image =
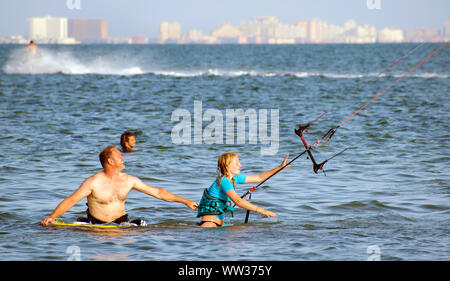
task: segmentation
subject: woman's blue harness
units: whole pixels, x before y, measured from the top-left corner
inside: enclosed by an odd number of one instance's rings
[[[229,212],[233,218],[234,208],[230,202],[222,200],[218,198],[213,197],[208,193],[208,189],[205,189],[197,210],[198,210],[198,214],[197,217],[200,217],[206,215],[218,215],[222,214],[226,215],[227,212]]]

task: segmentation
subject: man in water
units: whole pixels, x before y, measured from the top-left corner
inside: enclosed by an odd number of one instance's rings
[[[62,201],[55,209],[49,217],[43,219],[40,223],[45,226],[53,222],[59,216],[67,211],[83,198],[87,197],[88,205],[88,218],[91,222],[98,223],[102,223],[117,222],[115,223],[127,222],[128,217],[125,213],[125,201],[129,192],[133,189],[145,193],[158,199],[170,202],[176,202],[183,203],[192,210],[196,210],[198,204],[194,201],[188,200],[171,193],[164,189],[151,186],[144,183],[138,178],[122,172],[125,167],[124,162],[124,158],[119,150],[113,146],[109,146],[101,152],[99,156],[103,169],[104,170],[86,179],[74,193]]]
[[[25,58],[23,62],[24,63],[26,64],[36,59],[37,55],[38,49],[37,45],[35,45],[33,40],[31,40],[25,51]]]
[[[28,54],[35,55],[36,55],[38,50],[38,49],[37,45],[35,45],[33,40],[32,39],[26,49],[27,56]]]

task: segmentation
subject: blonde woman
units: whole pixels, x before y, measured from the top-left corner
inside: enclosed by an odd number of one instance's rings
[[[224,226],[224,218],[226,213],[233,213],[234,209],[232,206],[232,202],[240,207],[248,210],[257,212],[268,217],[276,217],[276,214],[255,205],[241,198],[235,191],[236,184],[256,183],[261,182],[284,167],[291,167],[285,165],[290,154],[287,154],[281,165],[271,170],[255,175],[247,175],[241,174],[241,166],[238,155],[233,152],[228,152],[221,155],[218,160],[218,176],[211,186],[204,190],[203,196],[198,207],[198,217],[201,217],[200,227],[213,227]]]

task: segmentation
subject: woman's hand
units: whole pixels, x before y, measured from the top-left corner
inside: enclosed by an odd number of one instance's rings
[[[289,155],[289,153],[287,153],[282,163],[279,167],[280,168],[288,168],[292,166],[290,165],[286,166]]]
[[[259,207],[257,207],[256,211],[261,214],[267,217],[277,217],[277,215],[276,214],[272,212]]]

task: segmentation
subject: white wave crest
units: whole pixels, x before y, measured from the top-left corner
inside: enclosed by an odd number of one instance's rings
[[[231,77],[249,76],[258,77],[284,77],[282,76],[299,78],[318,77],[322,77],[336,79],[351,79],[372,77],[377,78],[386,77],[401,78],[405,73],[384,74],[386,73],[339,73],[327,72],[285,71],[269,71],[247,70],[230,70],[208,69],[206,70],[155,70],[146,72],[146,73],[155,75],[179,77],[189,77],[208,76]],[[450,74],[442,73],[410,73],[408,77],[425,78],[449,78]]]

